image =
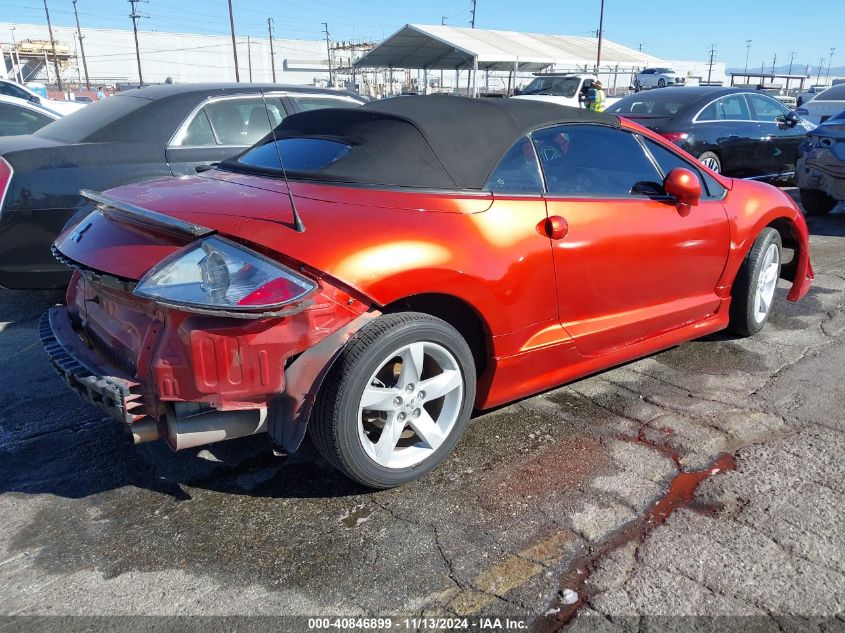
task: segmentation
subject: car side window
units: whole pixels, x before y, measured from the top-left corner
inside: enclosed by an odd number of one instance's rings
[[[703,184],[703,199],[720,199],[724,196],[725,190],[715,179],[701,171],[694,164],[656,142],[644,137],[640,137],[662,172],[661,175],[664,179],[671,171],[677,168],[689,169],[699,177]]]
[[[633,134],[613,128],[597,125],[564,125],[537,131],[531,135],[544,173],[548,193],[561,196],[614,197],[646,196],[663,195],[662,179],[657,169]]]
[[[8,82],[0,82],[0,94],[24,99],[30,101],[31,95],[24,90]]]
[[[529,139],[525,137],[516,142],[503,156],[489,177],[485,189],[497,193],[530,194],[543,194],[543,183],[536,155]]]
[[[300,96],[291,95],[291,99],[295,101],[301,111],[307,111],[328,108],[354,108],[359,106],[359,103],[344,99],[328,97]]]
[[[267,97],[266,102],[259,97],[249,98],[223,99],[209,103],[199,110],[192,121],[188,125],[181,139],[176,139],[175,144],[181,146],[251,146],[271,131],[269,125],[278,126],[286,116],[279,97]]]
[[[0,136],[22,135],[31,134],[53,121],[50,117],[31,110],[9,104],[0,103]]]
[[[734,120],[746,121],[751,120],[750,114],[747,103],[743,95],[737,94],[722,97],[716,100],[705,108],[698,117],[698,121],[711,121]]]
[[[216,145],[216,140],[205,110],[203,107],[198,113],[188,127],[186,132],[180,144],[183,146],[207,146]]]
[[[759,121],[772,122],[776,122],[777,118],[788,114],[789,109],[775,99],[763,95],[751,94],[747,96],[754,113],[754,120]]]

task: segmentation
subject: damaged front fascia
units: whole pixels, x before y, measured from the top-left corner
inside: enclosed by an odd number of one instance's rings
[[[302,353],[285,369],[285,391],[274,400],[271,407],[268,429],[273,440],[288,452],[296,451],[304,438],[309,418],[321,386],[330,369],[348,341],[369,322],[382,314],[379,310],[372,310],[362,314],[314,346]]]

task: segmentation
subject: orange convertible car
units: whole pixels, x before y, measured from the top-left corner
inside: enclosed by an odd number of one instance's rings
[[[54,254],[76,270],[64,306],[51,309],[42,322],[41,333],[48,356],[71,387],[127,425],[136,443],[164,437],[176,450],[263,431],[286,451],[296,450],[308,429],[324,458],[349,476],[371,487],[392,487],[428,473],[454,449],[474,408],[487,409],[726,327],[741,335],[755,334],[767,322],[779,276],[791,280],[790,301],[803,297],[812,279],[806,223],[793,201],[775,187],[720,177],[647,130],[619,118],[537,102],[432,96],[396,98],[349,110],[323,110],[292,115],[254,148],[200,175],[125,186],[105,193],[83,192],[93,205],[90,213],[58,237]]]

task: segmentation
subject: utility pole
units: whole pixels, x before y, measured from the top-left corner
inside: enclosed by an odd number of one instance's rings
[[[236,82],[240,83],[237,52],[234,21],[233,17],[232,0],[228,0],[228,4],[230,23],[231,35],[233,50],[234,64],[235,72],[235,76]]]
[[[471,23],[470,21],[471,28],[475,29],[476,15],[476,8],[477,0],[472,0],[471,19]]]
[[[791,76],[794,60],[796,53],[797,52],[793,51],[791,52],[790,53],[790,61],[788,70],[787,74]]]
[[[52,51],[54,59],[53,58],[56,77],[57,86],[60,91],[63,89],[61,79],[58,59],[56,49],[55,40],[53,34],[47,1],[48,0],[44,0],[44,5],[50,38]]]
[[[17,65],[15,65],[15,58],[13,55],[12,59],[13,69],[13,73],[16,79],[22,84],[24,83],[23,78],[22,71],[20,68],[19,59]],[[16,30],[15,27],[11,27],[10,30],[12,38],[13,44],[13,53],[17,53],[16,49],[17,47],[14,32]]]
[[[711,43],[711,49],[709,50],[710,58],[708,66],[708,77],[707,84],[710,85],[712,77],[712,68],[714,63],[714,59],[716,50],[716,45]]]
[[[440,80],[439,89],[442,93],[443,90],[444,78],[444,71],[441,67],[440,74]],[[441,16],[441,25],[445,27],[447,18],[446,16]]]
[[[90,81],[87,67],[87,63],[84,49],[83,38],[81,31],[77,9],[77,0],[72,0],[76,22],[78,35],[84,70],[87,90],[91,91]]]
[[[642,49],[643,45],[641,42],[638,46],[638,51],[641,52],[642,52]]]
[[[817,76],[817,80],[816,84],[820,84],[820,79],[821,73],[823,69],[823,57],[821,57],[819,63]]]
[[[746,42],[746,46],[747,52],[746,56],[745,71],[743,72],[747,73],[748,71],[748,65],[750,53],[750,48],[752,41],[751,39],[747,39]],[[746,82],[748,82],[748,77],[746,77]]]
[[[775,73],[775,69],[777,58],[777,54],[775,53],[773,57],[772,68],[772,75],[776,74]]]
[[[249,35],[247,39],[248,49],[248,60],[249,78],[249,82],[252,83],[253,79],[252,74],[251,51],[251,38]]]
[[[835,48],[831,48],[829,53],[830,57],[829,61],[827,74],[826,76],[826,80],[829,79],[832,65],[832,59],[834,55],[836,49]]]
[[[596,70],[596,74],[598,74],[601,58],[603,30],[604,0],[601,0],[600,11],[600,19],[598,33],[597,35],[598,39],[597,53]]]
[[[334,87],[334,80],[332,68],[331,53],[329,34],[327,22],[321,22],[322,26],[323,24],[326,41],[328,66],[329,78],[329,83],[330,87]]]
[[[132,19],[133,25],[133,29],[139,78],[139,87],[143,87],[144,84],[142,74],[141,60],[140,57],[137,24],[139,19],[145,16],[136,10],[136,4],[143,0],[128,0],[131,6],[131,13],[129,17]]]
[[[268,17],[267,21],[268,25],[268,30],[270,45],[271,64],[272,76],[272,82],[275,83],[276,81],[276,76],[275,63],[273,43],[273,18]]]

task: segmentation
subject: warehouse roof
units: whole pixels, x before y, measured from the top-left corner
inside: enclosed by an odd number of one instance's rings
[[[439,69],[472,68],[474,59],[478,59],[478,67],[483,70],[511,70],[518,61],[520,70],[538,71],[553,65],[574,67],[595,65],[598,42],[597,38],[464,28],[448,26],[407,24],[355,62],[356,67],[382,68]],[[602,43],[602,67],[636,67],[663,63],[660,59],[605,39]]]

